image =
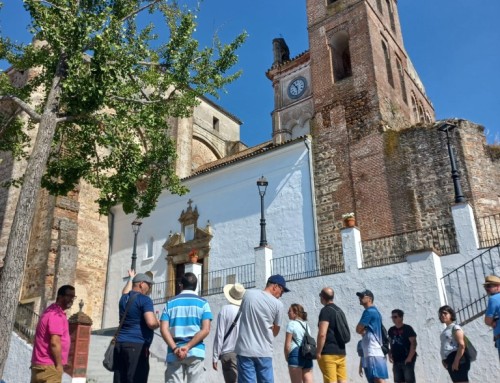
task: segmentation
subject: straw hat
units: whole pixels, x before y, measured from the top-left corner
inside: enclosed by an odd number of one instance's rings
[[[223,291],[226,298],[229,302],[240,307],[242,299],[245,293],[245,288],[242,284],[236,283],[234,284],[228,284],[224,286]]]
[[[485,281],[483,285],[500,285],[500,278],[494,275],[490,275],[485,277]]]

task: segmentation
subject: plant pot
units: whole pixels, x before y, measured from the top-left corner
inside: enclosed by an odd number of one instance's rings
[[[356,222],[355,219],[356,218],[348,218],[344,220],[344,226],[350,228],[355,227]]]
[[[190,256],[190,262],[193,263],[197,263],[198,261],[198,256]]]

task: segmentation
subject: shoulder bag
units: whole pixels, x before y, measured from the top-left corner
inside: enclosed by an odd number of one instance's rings
[[[125,309],[124,314],[114,335],[104,355],[103,366],[109,371],[115,371],[114,360],[114,350],[117,336],[123,324],[126,317],[128,311],[131,305],[135,300],[139,294],[135,294],[129,298],[127,305]]]

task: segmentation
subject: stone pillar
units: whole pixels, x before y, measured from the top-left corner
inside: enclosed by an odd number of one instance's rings
[[[464,255],[470,256],[474,255],[476,251],[479,247],[479,243],[477,230],[472,208],[468,202],[456,204],[451,208],[459,250],[460,253]]]
[[[344,259],[345,269],[346,272],[354,272],[358,269],[361,269],[363,266],[363,259],[361,239],[361,235],[359,229],[355,227],[351,228],[345,228],[341,229],[342,243],[342,247]]]
[[[266,246],[262,246],[254,248],[255,256],[255,287],[258,288],[264,289],[266,285],[268,279],[272,274],[272,255],[273,253],[271,248]]]
[[[202,278],[202,265],[198,263],[187,263],[184,265],[185,269],[185,273],[191,272],[192,273],[197,277],[198,281],[197,286],[195,292],[195,294],[200,294],[202,287],[201,288]]]
[[[71,340],[71,343],[68,360],[68,364],[64,370],[66,373],[72,377],[71,383],[85,383],[87,370],[90,341],[92,321],[90,317],[82,312],[83,304],[83,300],[80,303],[80,311],[69,318],[69,328]]]

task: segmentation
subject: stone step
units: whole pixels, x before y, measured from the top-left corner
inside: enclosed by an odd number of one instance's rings
[[[102,362],[106,350],[113,336],[91,335],[89,354],[87,373],[87,383],[108,383],[113,381],[113,373],[108,371],[103,367]],[[165,366],[163,361],[164,357],[160,359],[154,354],[150,359],[150,366],[149,381],[154,382],[160,382],[164,381],[164,376]],[[159,349],[161,350],[161,345],[158,344]]]

